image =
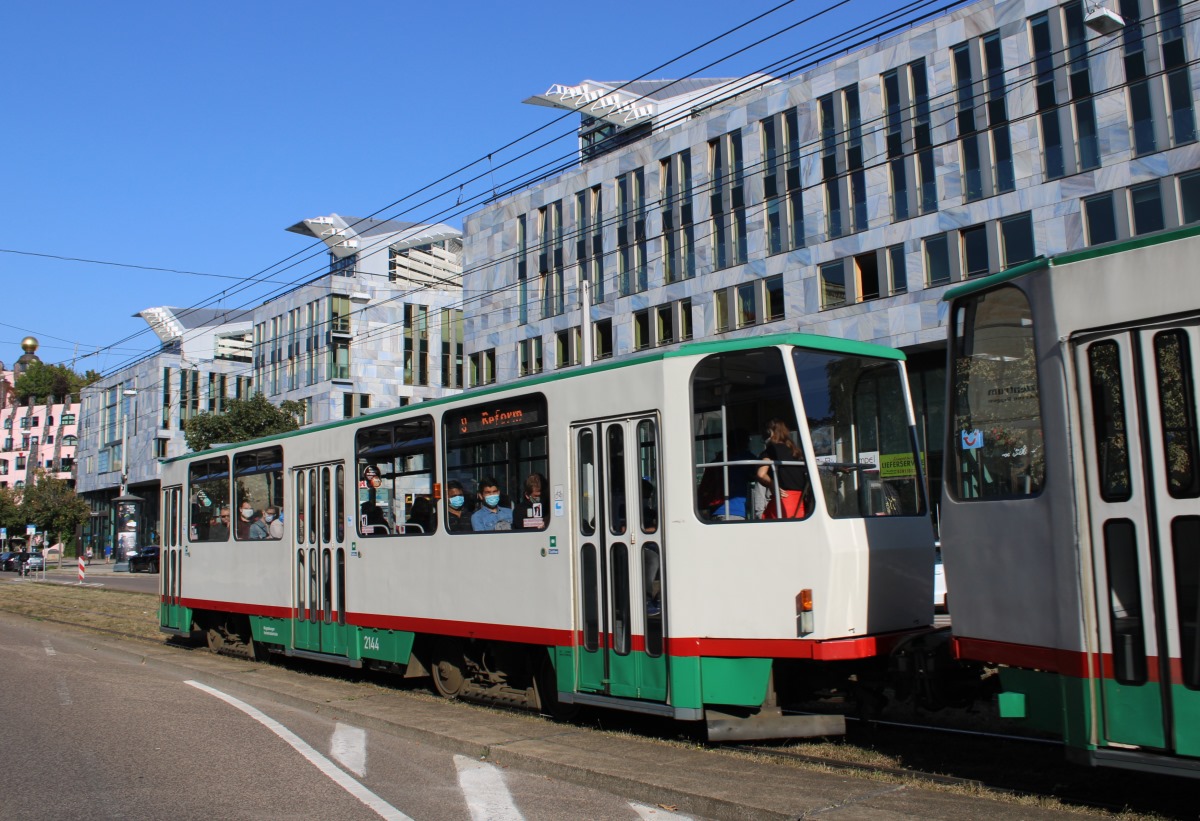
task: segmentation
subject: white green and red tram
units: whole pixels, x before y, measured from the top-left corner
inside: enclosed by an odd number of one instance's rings
[[[840,731],[841,717],[782,716],[776,696],[810,693],[885,670],[890,649],[932,623],[932,538],[902,354],[880,346],[794,334],[702,343],[615,361],[172,459],[163,465],[162,629],[182,636],[207,636],[210,644],[428,675],[442,694],[544,708],[557,704],[595,705],[707,722],[715,737],[803,736]],[[514,514],[511,529],[478,532],[462,528],[447,500],[462,488],[470,508],[491,476]],[[789,520],[771,497],[785,468],[805,472],[804,511]],[[784,421],[801,455],[774,463],[759,459],[768,422]],[[541,476],[540,499],[525,494],[526,479]],[[284,524],[255,521],[271,510]],[[771,489],[754,479],[764,464]]]
[[[1200,305],[1196,262],[1200,257],[1200,229],[1193,227],[1038,260],[949,290],[950,318],[948,437],[940,532],[957,656],[1000,665],[1002,714],[1062,735],[1072,755],[1089,763],[1199,776],[1200,766],[1200,468],[1196,412],[1200,365]]]

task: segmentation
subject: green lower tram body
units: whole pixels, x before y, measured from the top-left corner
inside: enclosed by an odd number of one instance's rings
[[[772,667],[771,658],[734,658],[691,656],[652,657],[643,652],[631,651],[622,661],[630,668],[637,668],[637,674],[627,676],[628,686],[621,688],[621,670],[614,670],[609,691],[613,696],[659,701],[668,701],[675,708],[701,710],[707,703],[752,708],[760,707],[768,697]],[[334,623],[292,621],[280,618],[249,616],[252,638],[257,642],[304,651],[321,653],[354,661],[371,661],[404,666],[408,663],[417,637],[417,633]],[[575,646],[548,647],[559,692],[586,692],[593,689],[577,678],[577,671],[588,666],[589,660],[576,658],[582,652]],[[192,624],[193,612],[185,606],[162,603],[160,607],[160,623],[167,629],[186,631]]]
[[[1080,677],[1015,668],[1001,668],[1000,716],[1018,722],[1022,727],[1055,735],[1069,748],[1088,751],[1109,747],[1136,747],[1151,751],[1168,751],[1180,756],[1200,757],[1200,701],[1196,693],[1177,683],[1164,687],[1156,682],[1128,685],[1106,677],[1094,683]],[[1098,721],[1098,731],[1093,738],[1089,719],[1094,714]],[[1170,705],[1170,732],[1164,718],[1168,701]]]

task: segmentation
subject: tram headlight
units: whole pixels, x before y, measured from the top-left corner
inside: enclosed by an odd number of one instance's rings
[[[797,632],[798,636],[810,635],[814,630],[813,597],[811,589],[802,589],[796,596],[795,600],[797,617]]]

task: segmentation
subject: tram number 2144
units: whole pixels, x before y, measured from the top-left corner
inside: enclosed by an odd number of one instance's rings
[[[380,644],[378,636],[363,636],[363,649],[367,650],[380,651]]]

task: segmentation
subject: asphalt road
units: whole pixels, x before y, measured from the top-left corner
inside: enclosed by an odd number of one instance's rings
[[[147,663],[136,654],[106,646],[81,633],[0,613],[0,749],[7,765],[0,794],[0,819],[214,819],[259,818],[440,820],[481,819],[548,821],[566,818],[671,820],[684,817],[661,808],[639,805],[605,792],[497,766],[375,729],[367,730],[262,695],[231,695],[229,684],[203,685],[188,669]]]

